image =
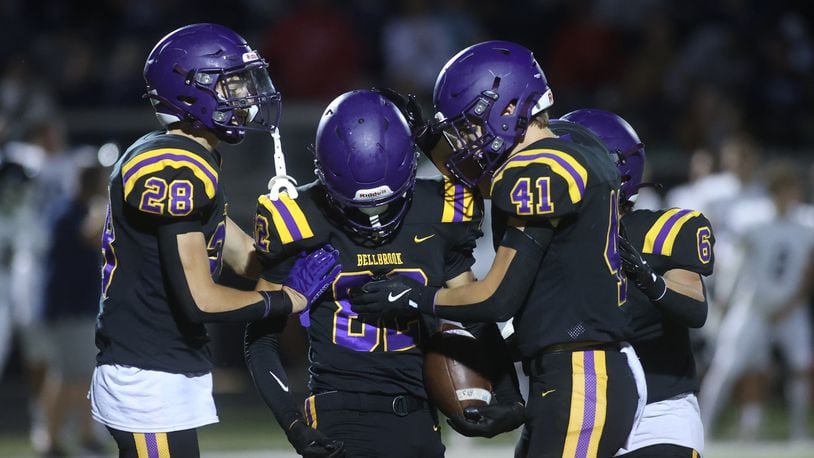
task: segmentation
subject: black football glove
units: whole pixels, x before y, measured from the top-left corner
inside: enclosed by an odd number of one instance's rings
[[[494,404],[481,407],[466,407],[463,417],[459,416],[452,417],[447,419],[448,424],[457,432],[468,437],[482,437],[491,438],[499,434],[511,431],[522,425],[525,420],[524,406],[520,403],[515,402],[503,404]]]
[[[302,420],[298,420],[294,422],[286,433],[289,441],[300,455],[306,458],[329,458],[344,457],[344,442],[330,439],[317,430],[310,427]]]
[[[401,112],[406,119],[411,132],[415,137],[416,144],[419,148],[427,157],[431,159],[431,153],[441,138],[441,133],[433,130],[425,119],[420,105],[413,94],[409,94],[405,96],[390,88],[373,88],[384,97],[391,101]]]
[[[630,242],[623,235],[618,238],[619,252],[622,263],[622,268],[628,278],[650,299],[654,301],[662,298],[666,292],[667,287],[665,282],[662,277],[658,275]]]
[[[395,275],[389,278],[370,281],[360,287],[352,288],[350,292],[351,307],[354,313],[362,315],[375,315],[385,320],[399,316],[413,314],[416,310],[432,314],[434,298],[437,288],[427,287],[412,279],[402,275]]]

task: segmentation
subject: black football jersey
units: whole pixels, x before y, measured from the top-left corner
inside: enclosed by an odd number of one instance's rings
[[[699,387],[694,358],[691,348],[688,328],[665,317],[642,292],[631,285],[624,309],[631,315],[633,336],[631,340],[644,368],[648,387],[648,403],[664,400],[682,393],[698,391]],[[712,274],[714,263],[713,247],[715,240],[710,222],[698,211],[675,208],[661,211],[637,210],[623,216],[622,223],[628,239],[660,276],[671,269],[684,269],[706,276]]]
[[[211,367],[207,333],[203,325],[190,322],[174,304],[160,261],[157,230],[161,225],[179,221],[200,220],[207,245],[211,274],[216,278],[220,271],[222,246],[225,236],[225,199],[223,187],[219,180],[220,158],[217,152],[211,153],[191,139],[162,132],[153,132],[136,141],[117,162],[110,177],[109,192],[110,198],[102,242],[103,259],[101,309],[97,323],[96,341],[99,352],[97,359],[98,364],[118,364],[173,373],[207,372]]]
[[[510,219],[519,219],[526,225],[552,225],[554,233],[533,285],[515,317],[514,324],[520,357],[532,358],[548,345],[584,341],[617,341],[623,339],[628,319],[619,306],[625,302],[626,286],[617,249],[619,174],[604,147],[586,145],[554,138],[548,138],[537,142],[510,157],[493,175],[492,184],[493,229],[496,246],[502,238]]]
[[[394,274],[405,275],[426,285],[441,287],[447,281],[469,270],[474,262],[472,254],[477,237],[481,237],[482,201],[463,186],[439,177],[435,179],[418,179],[411,205],[398,231],[383,243],[376,245],[365,243],[352,232],[343,229],[342,219],[329,204],[324,187],[318,181],[300,189],[298,199],[291,199],[284,193],[274,202],[264,195],[259,198],[255,230],[256,247],[266,269],[262,276],[269,281],[282,284],[289,271],[297,253],[330,243],[339,250],[342,271],[331,287],[310,309],[310,390],[315,393],[334,390],[395,395],[406,393],[426,399],[423,383],[423,344],[434,323],[418,314],[413,317],[389,321],[363,319],[354,313],[348,300],[348,289],[367,282],[377,275]]]

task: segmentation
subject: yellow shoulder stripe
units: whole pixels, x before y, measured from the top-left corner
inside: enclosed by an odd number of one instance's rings
[[[447,223],[471,221],[473,217],[475,206],[474,194],[472,190],[444,176],[444,204],[442,216],[442,222]]]
[[[571,155],[561,151],[550,149],[534,149],[520,152],[511,157],[505,164],[497,170],[492,179],[492,192],[496,183],[500,181],[507,170],[514,168],[521,168],[535,163],[547,165],[553,172],[560,176],[567,182],[570,201],[575,204],[581,200],[588,184],[588,170]]]
[[[273,222],[282,243],[286,244],[305,239],[315,236],[306,217],[298,203],[293,199],[289,197],[287,193],[279,193],[279,200],[272,200],[266,195],[260,196],[259,203],[271,214]]]
[[[211,199],[215,197],[218,180],[218,173],[206,160],[195,154],[185,150],[174,148],[162,148],[137,155],[124,164],[121,170],[125,195],[126,199],[135,186],[136,182],[142,177],[169,167],[177,169],[188,168],[204,185],[206,195]]]
[[[700,211],[694,211],[674,208],[667,211],[659,217],[646,234],[642,251],[643,254],[656,254],[670,257],[678,234],[685,223],[690,219],[701,215]]]

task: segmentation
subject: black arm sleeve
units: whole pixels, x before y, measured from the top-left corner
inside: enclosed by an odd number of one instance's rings
[[[513,317],[524,301],[536,276],[540,263],[545,255],[549,243],[553,234],[553,227],[527,227],[524,232],[509,226],[500,245],[517,250],[516,253],[497,289],[485,300],[478,303],[463,305],[452,305],[434,304],[432,314],[442,318],[458,321],[479,322],[488,322],[505,321]]]
[[[303,419],[299,409],[289,392],[287,377],[279,356],[279,337],[286,325],[286,318],[276,318],[248,323],[246,329],[244,347],[245,360],[257,390],[266,404],[271,410],[281,428],[286,432],[295,421]]]
[[[511,356],[511,352],[501,334],[496,323],[479,323],[477,324],[465,324],[465,328],[471,332],[476,339],[484,344],[487,360],[493,362],[492,372],[489,377],[498,403],[504,404],[509,403],[524,403],[518,384],[517,376]]]
[[[177,242],[177,235],[192,232],[201,232],[200,222],[194,221],[184,221],[161,226],[158,230],[159,249],[162,269],[165,280],[165,287],[173,299],[172,303],[180,307],[181,311],[190,321],[195,323],[216,322],[242,322],[259,320],[269,316],[286,316],[292,312],[292,304],[288,295],[282,291],[263,291],[259,292],[262,299],[257,302],[232,311],[211,313],[202,311],[195,302],[190,291],[179,253]]]
[[[703,326],[706,320],[708,312],[708,303],[706,297],[706,291],[704,291],[704,301],[699,301],[675,291],[667,288],[663,296],[659,299],[651,301],[665,316],[690,328],[699,328]]]

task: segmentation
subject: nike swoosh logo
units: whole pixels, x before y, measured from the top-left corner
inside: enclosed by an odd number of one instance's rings
[[[541,396],[544,397],[549,394],[555,391],[556,391],[556,389],[552,389],[541,393]]]
[[[417,244],[421,243],[435,236],[437,234],[432,234],[424,237],[414,236],[414,242]]]
[[[289,387],[284,384],[273,372],[269,370],[269,372],[271,375],[279,385],[285,392],[289,392]]]
[[[411,291],[411,288],[409,288],[394,296],[392,292],[391,291],[388,295],[388,301],[391,302],[395,302],[410,291]]]

